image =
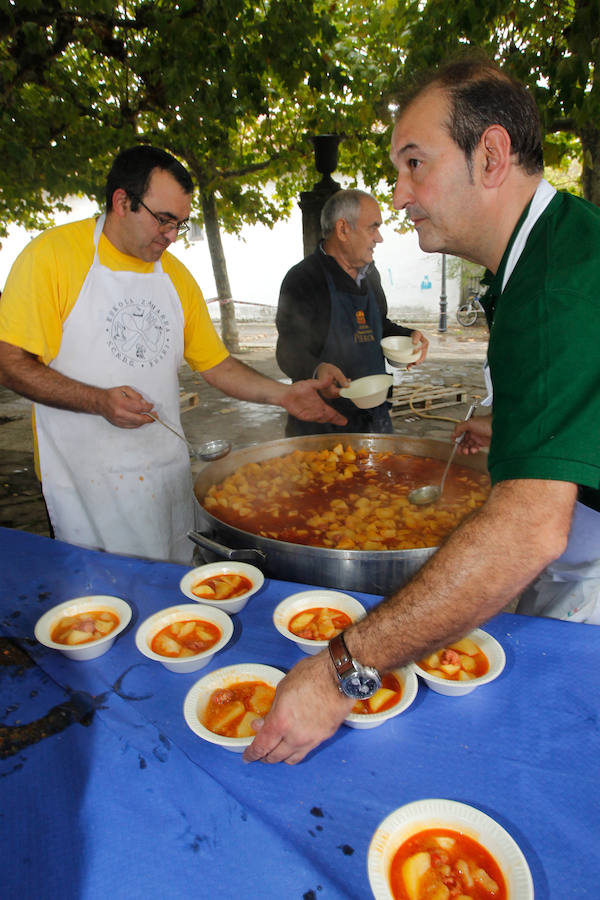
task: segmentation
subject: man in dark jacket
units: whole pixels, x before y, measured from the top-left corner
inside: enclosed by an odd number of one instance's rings
[[[289,414],[286,430],[288,436],[305,434],[338,432],[370,432],[391,433],[393,429],[387,403],[372,409],[359,409],[349,400],[339,397],[339,388],[348,386],[350,380],[385,372],[385,362],[380,342],[383,337],[394,335],[411,335],[414,345],[420,345],[421,353],[415,362],[422,362],[427,354],[428,341],[421,332],[394,323],[387,318],[387,303],[379,274],[373,263],[373,251],[382,238],[380,234],[381,216],[377,200],[361,190],[341,190],[326,202],[321,215],[322,241],[314,252],[287,273],[281,287],[276,322],[278,331],[277,360],[281,370],[295,382],[310,377],[333,376],[334,382],[326,394],[332,405],[349,420],[345,426],[301,422]]]

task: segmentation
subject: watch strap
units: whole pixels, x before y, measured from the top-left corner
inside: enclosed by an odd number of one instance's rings
[[[340,682],[348,672],[355,671],[355,665],[352,657],[346,645],[343,633],[343,631],[330,641],[328,646],[331,659]]]

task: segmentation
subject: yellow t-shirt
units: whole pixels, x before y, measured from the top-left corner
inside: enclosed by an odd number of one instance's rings
[[[94,219],[87,219],[49,229],[34,239],[21,253],[13,265],[0,300],[0,339],[36,355],[46,365],[55,358],[60,348],[63,324],[75,304],[93,260],[94,252],[93,243]],[[228,353],[212,323],[200,289],[186,267],[166,251],[161,258],[163,270],[171,279],[182,306],[184,317],[184,358],[193,370],[204,371],[227,359]],[[98,246],[100,263],[115,271],[152,272],[154,264],[120,253],[102,233]]]

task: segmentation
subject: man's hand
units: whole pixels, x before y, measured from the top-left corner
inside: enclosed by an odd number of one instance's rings
[[[243,758],[245,762],[259,761],[270,763],[285,762],[291,765],[298,763],[315,747],[333,734],[352,708],[353,700],[346,697],[339,691],[328,650],[324,650],[317,655],[301,660],[278,685],[273,704],[251,745],[245,750]]]
[[[329,378],[333,379],[332,383],[327,388],[321,389],[320,393],[327,399],[331,399],[339,396],[339,389],[342,387],[348,387],[351,382],[339,368],[331,363],[323,362],[318,367],[315,373],[315,377],[320,380]]]
[[[420,345],[421,352],[419,358],[407,365],[407,368],[420,364],[425,360],[428,351],[429,341],[422,332],[418,330],[414,330],[411,335],[412,343],[416,346]]]
[[[455,440],[462,434],[464,434],[464,438],[458,446],[458,452],[464,455],[473,454],[489,446],[491,440],[492,426],[492,418],[489,414],[485,416],[475,416],[465,422],[459,422],[455,427],[452,434],[452,439]]]
[[[333,385],[332,375],[317,379],[311,379],[297,382],[287,387],[280,400],[281,404],[288,412],[299,420],[323,423],[327,422],[341,426],[347,424],[347,419],[324,401],[318,392],[326,393]]]
[[[137,428],[155,421],[146,414],[153,410],[153,404],[146,401],[141,394],[129,386],[120,386],[103,390],[99,389],[98,403],[98,413],[114,425],[121,428]]]

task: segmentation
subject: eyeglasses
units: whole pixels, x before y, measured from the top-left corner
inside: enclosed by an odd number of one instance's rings
[[[163,234],[175,229],[178,237],[184,235],[189,229],[188,219],[178,221],[172,218],[160,215],[154,212],[144,203],[142,199],[130,193],[130,198],[136,200],[146,211],[152,215],[159,225],[159,229]]]

